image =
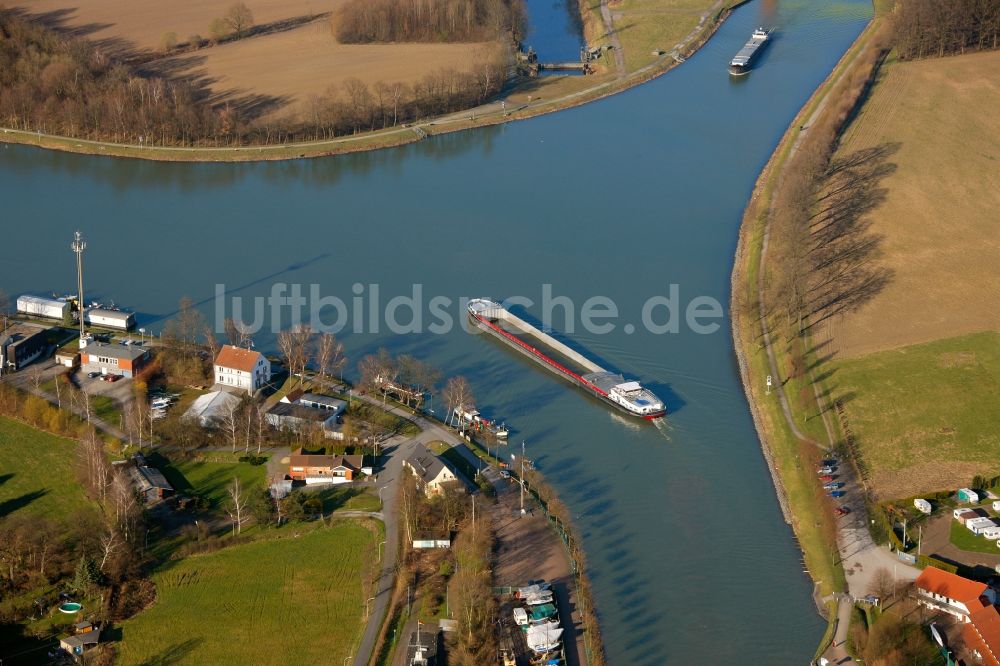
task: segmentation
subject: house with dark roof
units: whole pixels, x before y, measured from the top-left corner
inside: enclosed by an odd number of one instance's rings
[[[347,483],[352,481],[362,472],[370,474],[370,469],[363,466],[363,455],[326,455],[308,454],[301,448],[292,453],[289,459],[289,469],[288,476],[294,481],[304,482],[308,485],[317,484],[328,484]]]
[[[174,490],[160,470],[144,465],[136,465],[128,468],[128,474],[133,486],[147,504],[153,503],[173,494]]]
[[[418,446],[414,453],[403,462],[404,466],[412,472],[417,479],[418,484],[428,496],[442,493],[446,484],[453,484],[460,480],[454,471],[445,462],[422,445]]]
[[[236,388],[246,391],[252,395],[271,380],[271,365],[267,358],[258,351],[224,344],[214,361],[214,375],[216,384],[223,386]]]
[[[40,357],[48,348],[47,329],[18,322],[8,324],[0,333],[0,373],[10,371],[16,371]]]
[[[59,644],[61,649],[74,657],[78,657],[99,644],[100,636],[100,628],[88,622],[85,621],[74,624],[74,634],[60,639]]]

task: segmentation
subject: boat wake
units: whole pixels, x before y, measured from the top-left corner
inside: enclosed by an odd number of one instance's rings
[[[674,429],[666,418],[659,418],[651,421],[667,441],[672,441],[670,433]]]

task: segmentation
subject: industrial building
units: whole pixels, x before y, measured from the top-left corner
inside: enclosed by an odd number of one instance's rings
[[[117,310],[96,307],[85,310],[84,321],[88,325],[119,330],[131,330],[135,325],[135,318],[134,313]]]
[[[81,350],[81,366],[84,371],[106,374],[116,374],[125,377],[134,377],[150,359],[149,351],[143,347],[136,345],[126,345],[114,343],[91,342]]]
[[[10,371],[16,371],[40,357],[47,350],[48,342],[46,334],[47,329],[20,323],[11,323],[7,328],[0,332],[0,373]]]
[[[31,316],[42,317],[67,321],[71,320],[72,307],[71,302],[64,300],[51,299],[27,295],[23,295],[17,298],[17,312]]]

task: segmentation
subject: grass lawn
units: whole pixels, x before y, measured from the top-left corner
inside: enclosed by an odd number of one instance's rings
[[[10,419],[0,417],[0,519],[18,510],[55,518],[69,516],[78,508],[89,503],[75,477],[76,448],[73,441],[44,432]]]
[[[1000,404],[1000,333],[988,331],[874,354],[834,363],[835,372],[831,379],[838,387],[838,393],[850,397],[844,401],[848,420],[879,496],[884,498],[911,497],[923,492],[957,487],[969,483],[976,472],[990,477],[1000,470],[1000,411],[986,407]]]
[[[988,539],[974,534],[968,529],[956,521],[952,521],[950,532],[950,540],[952,544],[963,551],[987,553],[993,555],[1000,554],[1000,550],[996,545],[996,540],[992,539]]]
[[[329,513],[336,510],[381,511],[381,504],[378,497],[366,489],[350,485],[333,485],[314,490],[306,489],[307,496],[319,498],[323,503],[323,513]]]
[[[246,544],[205,555],[189,557],[152,575],[158,592],[155,604],[123,624],[119,664],[181,663],[200,664],[243,663],[247,664],[308,663],[340,664],[355,651],[363,629],[365,595],[362,589],[363,573],[375,563],[376,530],[360,523],[346,522],[304,534]]]
[[[152,454],[149,459],[152,465],[160,469],[177,492],[205,497],[209,500],[213,508],[219,509],[224,503],[227,496],[227,488],[234,478],[239,477],[245,488],[263,488],[265,484],[266,466],[246,463],[204,462],[188,460],[170,461],[158,454]]]

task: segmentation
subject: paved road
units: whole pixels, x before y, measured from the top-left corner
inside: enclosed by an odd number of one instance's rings
[[[421,428],[421,433],[412,438],[395,437],[387,442],[383,451],[383,468],[378,472],[375,487],[383,502],[382,513],[385,526],[385,547],[371,613],[354,661],[355,666],[365,666],[369,661],[389,607],[395,582],[400,533],[397,508],[399,484],[402,474],[403,461],[421,444],[426,445],[435,440],[440,440],[453,444],[459,441],[453,433],[434,422],[403,408],[387,405],[387,410],[412,422]],[[358,399],[380,406],[382,402],[369,396],[353,396]]]

